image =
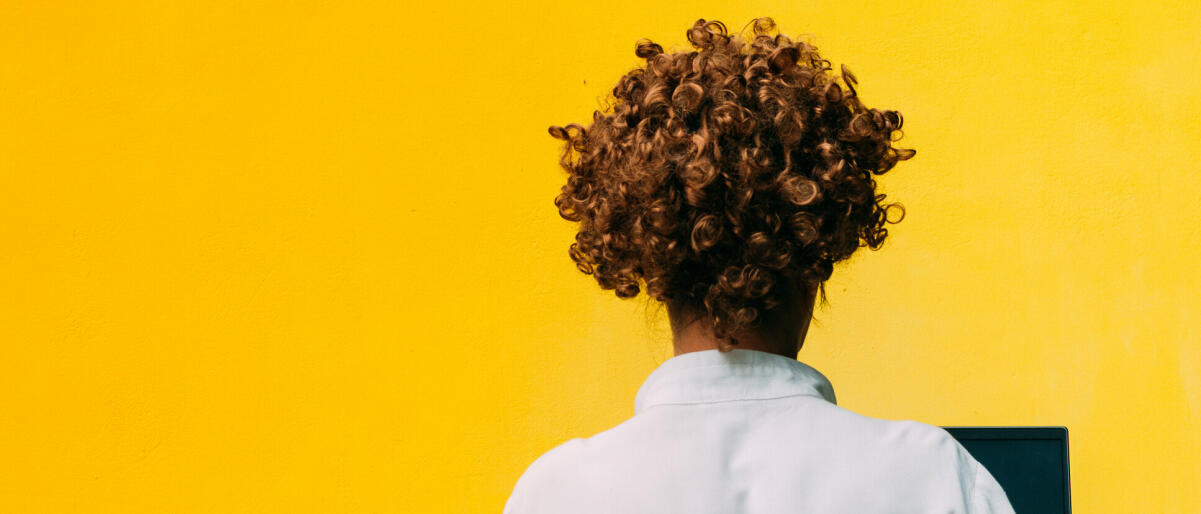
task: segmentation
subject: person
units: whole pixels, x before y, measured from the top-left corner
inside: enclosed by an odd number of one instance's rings
[[[561,162],[569,177],[555,201],[562,218],[581,224],[568,253],[579,269],[622,298],[633,298],[642,290],[667,306],[675,355],[653,371],[636,394],[633,418],[591,437],[571,439],[542,455],[519,477],[504,507],[505,514],[566,513],[1010,513],[1013,509],[998,482],[944,429],[915,421],[870,418],[838,406],[829,379],[798,359],[818,295],[827,303],[824,284],[836,264],[861,247],[879,248],[888,233],[883,224],[900,222],[904,208],[884,202],[873,177],[916,155],[914,150],[894,148],[903,122],[899,112],[866,108],[857,97],[855,76],[843,65],[839,78],[813,45],[779,34],[771,17],[752,20],[753,37],[729,34],[722,22],[698,20],[686,33],[695,51],[667,53],[651,40],[638,40],[635,54],[647,61],[618,80],[610,113],[595,112],[591,126],[551,126],[549,134],[566,142]]]

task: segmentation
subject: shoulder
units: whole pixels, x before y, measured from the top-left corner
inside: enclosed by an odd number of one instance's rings
[[[973,482],[980,465],[962,445],[944,428],[911,420],[896,421],[898,432],[905,434],[907,442],[917,450],[925,453],[936,459],[939,464],[946,465],[957,472],[958,476],[969,485]]]
[[[974,472],[973,459],[954,437],[941,427],[913,420],[880,420],[882,429],[880,441],[894,449],[898,457],[917,463],[955,471],[957,476],[971,477]]]
[[[556,472],[563,469],[572,467],[578,464],[586,439],[580,438],[575,438],[562,443],[541,455],[531,463],[518,481],[518,486],[535,483],[541,480],[552,479],[563,474]]]
[[[941,427],[909,419],[898,420],[870,417],[837,405],[819,402],[814,402],[818,412],[805,414],[819,417],[825,430],[832,439],[840,439],[848,444],[857,445],[882,446],[905,451],[954,455],[957,451],[958,442],[945,430]]]
[[[575,438],[567,441],[544,453],[531,463],[518,479],[504,508],[504,514],[532,512],[537,512],[533,508],[536,501],[540,502],[546,499],[546,493],[564,492],[572,474],[567,472],[578,466],[582,458],[583,445],[587,441],[582,438]]]
[[[860,463],[863,467],[887,476],[895,476],[903,482],[918,481],[949,487],[966,481],[969,488],[975,474],[975,461],[951,434],[941,427],[909,419],[897,420],[868,417],[840,407],[832,406],[827,411],[827,423],[822,439],[833,442],[840,454]]]
[[[941,427],[913,420],[887,420],[891,431],[910,444],[920,448],[939,451],[950,454],[958,453],[958,442],[946,430]]]
[[[930,451],[946,453],[953,453],[958,442],[945,430],[941,427],[909,419],[898,420],[870,417],[837,405],[825,405],[830,426],[856,439],[876,440],[891,447],[921,451]]]
[[[619,470],[631,456],[648,451],[656,444],[656,437],[646,437],[644,420],[634,417],[616,426],[588,437],[574,438],[564,442],[546,452],[533,461],[518,479],[506,504],[505,513],[561,512],[568,504],[578,511],[582,500],[617,488],[616,482],[623,474]]]
[[[962,444],[943,428],[910,420],[892,422],[898,440],[896,458],[911,463],[910,466],[897,466],[929,478],[927,485],[945,493],[949,497],[953,496],[964,503],[962,508],[968,512],[1006,512],[1004,508],[1008,503],[1000,487],[989,473],[966,449]],[[982,508],[981,502],[989,505]]]

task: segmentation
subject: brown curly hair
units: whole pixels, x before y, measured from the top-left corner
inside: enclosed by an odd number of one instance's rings
[[[897,204],[883,204],[874,178],[915,155],[915,151],[891,146],[900,138],[902,119],[900,112],[865,108],[855,93],[856,78],[842,65],[842,87],[813,45],[773,33],[776,26],[771,17],[752,20],[754,36],[749,43],[740,35],[729,35],[723,23],[698,19],[686,34],[695,51],[668,53],[651,40],[638,39],[635,54],[647,62],[618,79],[606,114],[595,110],[590,128],[576,123],[548,128],[551,135],[566,142],[560,162],[569,179],[555,200],[561,218],[581,224],[568,254],[584,274],[592,274],[601,287],[623,298],[637,297],[642,282],[651,298],[706,314],[718,338],[737,345],[731,334],[760,324],[801,287],[819,284],[825,303],[825,285],[834,263],[847,258],[861,246],[878,249],[887,235],[888,210],[904,210]]]

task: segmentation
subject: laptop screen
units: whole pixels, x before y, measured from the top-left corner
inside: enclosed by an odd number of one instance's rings
[[[1070,514],[1070,497],[1066,427],[943,427],[954,437],[990,472],[1005,491],[1017,514]]]

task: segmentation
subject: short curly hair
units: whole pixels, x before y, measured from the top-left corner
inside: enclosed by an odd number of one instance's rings
[[[554,201],[562,218],[581,224],[568,253],[579,269],[622,299],[638,296],[641,283],[652,298],[706,315],[719,339],[737,345],[731,334],[760,324],[802,286],[820,285],[823,303],[832,266],[864,245],[878,250],[888,233],[883,224],[899,222],[905,211],[899,204],[884,204],[872,175],[881,175],[917,152],[891,146],[900,139],[902,118],[899,112],[865,108],[856,94],[857,81],[844,64],[841,68],[842,87],[815,46],[777,34],[771,17],[751,21],[754,34],[749,43],[740,35],[730,35],[722,22],[699,19],[685,33],[695,51],[668,53],[650,39],[637,40],[635,54],[647,62],[619,79],[605,113],[595,110],[590,128],[576,123],[549,127],[550,135],[566,142],[560,161],[569,178]],[[901,215],[894,220],[887,215],[894,207]]]

